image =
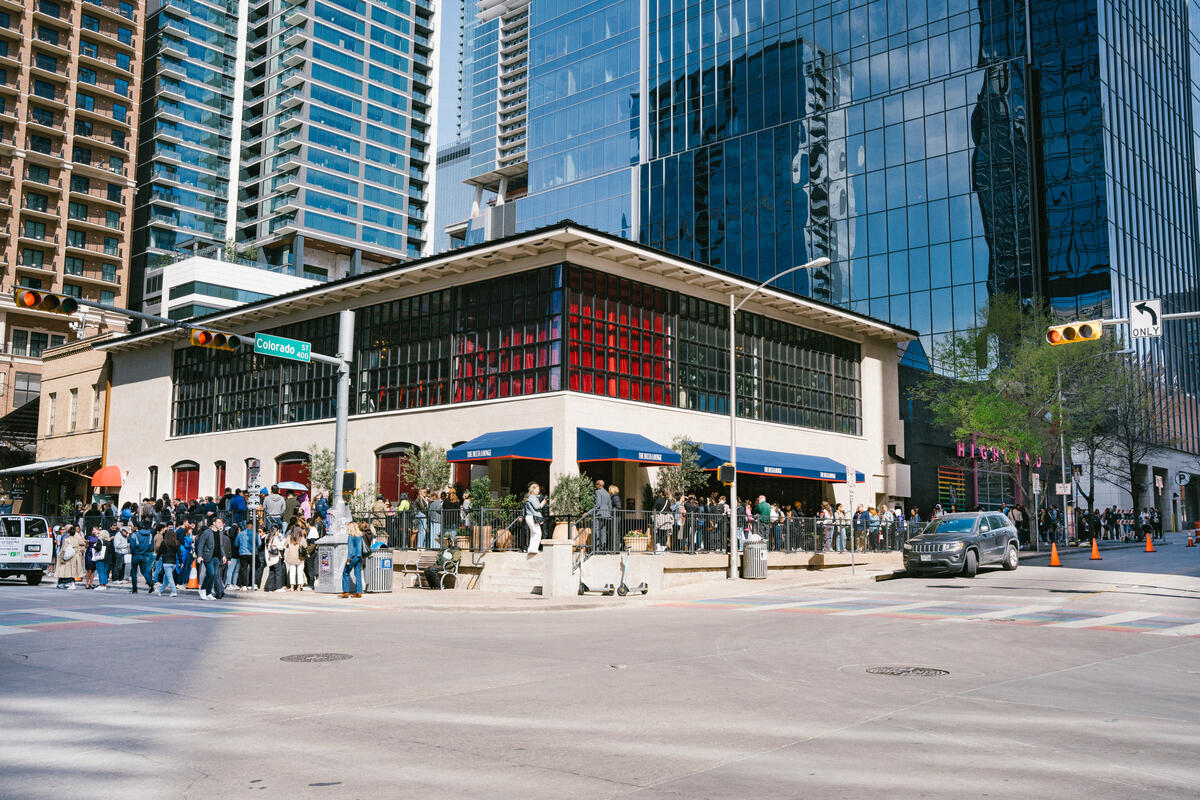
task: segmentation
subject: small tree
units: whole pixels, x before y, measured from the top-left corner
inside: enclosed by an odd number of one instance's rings
[[[314,497],[321,491],[327,490],[332,492],[334,479],[334,453],[330,448],[318,446],[314,441],[307,449],[310,455],[309,466],[309,474],[310,488]]]
[[[594,481],[584,473],[561,474],[555,479],[549,498],[551,512],[554,516],[573,523],[592,509],[594,505]]]
[[[424,488],[440,490],[449,483],[451,468],[446,458],[446,449],[437,447],[426,441],[417,448],[410,450],[401,461],[401,476],[406,483],[419,489]]]
[[[704,487],[707,483],[707,475],[698,465],[698,445],[688,435],[681,435],[673,438],[670,445],[671,449],[679,453],[681,457],[681,464],[659,467],[656,483],[656,489],[665,491],[670,498]]]
[[[1115,367],[1106,382],[1108,393],[1107,421],[1104,428],[1105,432],[1099,447],[1100,455],[1095,467],[1101,476],[1128,489],[1134,510],[1141,509],[1141,487],[1137,480],[1138,467],[1173,443],[1164,439],[1158,413],[1167,393],[1165,377],[1161,369],[1147,364],[1135,365],[1125,367]]]
[[[378,494],[378,488],[374,481],[360,486],[349,499],[348,505],[353,515],[357,517],[364,517],[370,513],[371,506],[375,501]]]

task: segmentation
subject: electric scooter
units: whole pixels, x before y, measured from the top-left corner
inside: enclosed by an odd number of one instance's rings
[[[594,585],[590,585],[583,580],[583,567],[589,557],[586,548],[581,550],[579,570],[580,579],[578,591],[578,595],[584,595],[588,593],[599,593],[605,596],[611,596],[617,591],[611,582],[598,587]]]
[[[648,593],[648,584],[644,581],[631,590],[627,583],[627,570],[632,551],[627,550],[622,565],[621,583],[617,589],[617,594],[623,597],[627,595],[632,591],[639,592],[644,595]]]

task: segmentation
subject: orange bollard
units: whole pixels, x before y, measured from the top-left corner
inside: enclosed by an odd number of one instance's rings
[[[1052,542],[1052,546],[1050,562],[1049,566],[1056,567],[1061,567],[1062,565],[1057,552],[1056,543]]]
[[[1146,543],[1144,552],[1150,553],[1155,552],[1155,549],[1152,542],[1151,535],[1147,533],[1146,539]]]
[[[1091,553],[1090,560],[1102,560],[1099,551],[1097,539],[1093,538],[1092,543],[1092,548]]]
[[[199,589],[198,573],[196,563],[197,563],[193,558],[193,560],[186,588],[191,589]]]

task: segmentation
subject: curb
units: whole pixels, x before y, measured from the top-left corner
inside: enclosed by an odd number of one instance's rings
[[[1099,547],[1101,553],[1123,550],[1143,550],[1145,546],[1144,541],[1117,544]],[[1065,547],[1059,550],[1059,558],[1076,553],[1090,554],[1090,545],[1081,545],[1077,547]],[[1051,552],[1047,551],[1029,552],[1021,554],[1020,560],[1041,559],[1049,559]],[[1155,549],[1172,545],[1170,541],[1165,540],[1154,544]]]

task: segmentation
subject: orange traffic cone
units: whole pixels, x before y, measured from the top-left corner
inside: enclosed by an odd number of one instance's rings
[[[1090,560],[1102,560],[1099,551],[1097,539],[1093,538],[1092,543],[1092,548],[1090,558]]]
[[[1155,551],[1150,534],[1147,534],[1146,539],[1146,544],[1144,552],[1150,553]]]
[[[1186,547],[1194,547],[1193,535],[1191,531],[1189,531],[1187,543]]]
[[[193,560],[186,588],[191,589],[199,589],[199,584],[196,560]]]
[[[1052,546],[1050,562],[1049,566],[1056,567],[1061,567],[1062,565],[1057,552],[1056,543],[1052,542]]]

